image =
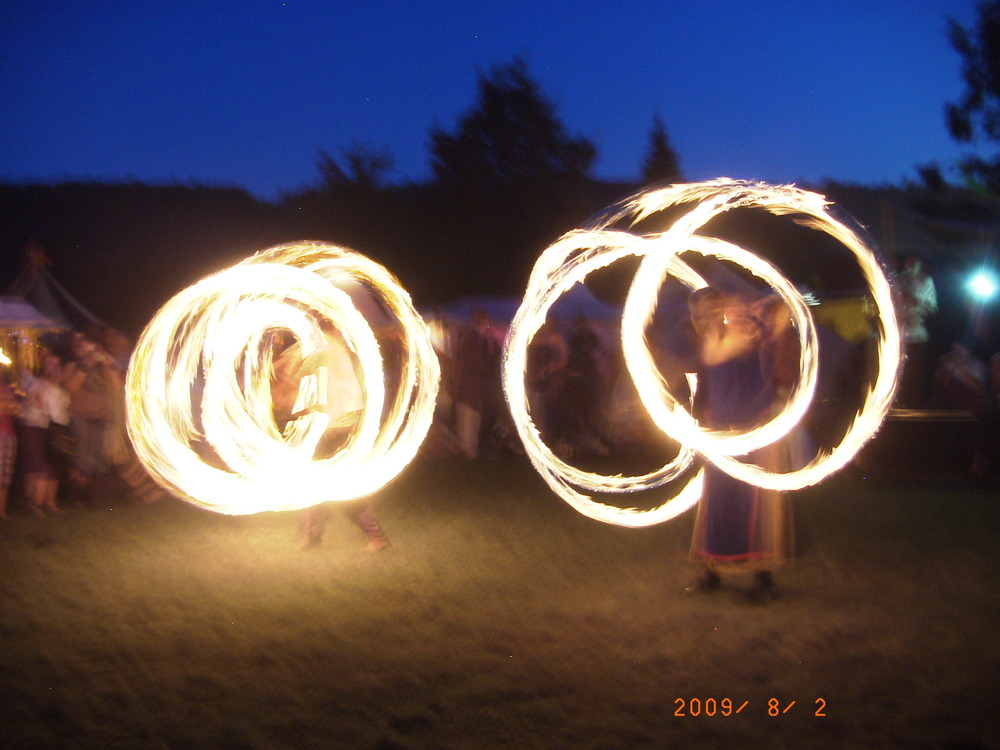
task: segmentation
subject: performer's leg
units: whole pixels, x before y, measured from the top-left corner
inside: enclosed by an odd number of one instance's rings
[[[718,573],[709,566],[707,564],[701,574],[688,586],[684,590],[685,595],[691,595],[719,590],[721,587],[721,579]]]
[[[380,552],[388,546],[389,542],[380,524],[377,516],[370,502],[366,501],[349,502],[349,511],[353,516],[353,520],[365,534],[367,539],[365,550],[371,553]]]
[[[308,549],[320,545],[325,529],[327,510],[322,503],[306,509],[300,521],[300,532],[304,538],[301,549]]]
[[[481,425],[481,413],[466,403],[457,403],[456,408],[456,433],[458,437],[462,453],[466,458],[473,459],[477,458],[479,454],[479,436]]]
[[[779,592],[774,582],[772,573],[766,570],[758,571],[755,575],[755,582],[749,593],[749,597],[752,602],[760,604],[766,604],[778,598]]]

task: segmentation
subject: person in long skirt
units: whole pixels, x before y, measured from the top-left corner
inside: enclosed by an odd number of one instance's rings
[[[779,393],[772,339],[773,330],[744,297],[723,294],[711,287],[693,293],[690,302],[692,323],[700,339],[700,366],[694,413],[702,425],[717,431],[743,430],[768,420]],[[749,594],[752,600],[763,603],[778,596],[772,572],[788,562],[793,554],[791,528],[787,500],[781,493],[768,492],[736,479],[710,464],[705,468],[705,487],[697,511],[690,556],[704,567],[701,576],[686,590],[690,593],[721,589],[721,574],[753,574],[754,582]],[[773,469],[781,460],[775,452],[783,450],[781,445],[765,447],[743,459]]]

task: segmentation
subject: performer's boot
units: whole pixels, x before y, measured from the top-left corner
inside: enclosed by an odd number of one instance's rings
[[[306,509],[300,520],[299,531],[303,539],[300,549],[304,550],[316,547],[321,544],[325,529],[326,515],[326,509],[321,505],[317,505]]]
[[[367,538],[365,551],[371,553],[376,553],[382,551],[390,544],[380,525],[376,514],[371,505],[366,505],[355,517],[355,521],[365,534]]]
[[[691,595],[719,590],[721,587],[721,579],[718,573],[707,566],[695,581],[684,589],[685,595]]]
[[[749,593],[749,597],[752,602],[759,604],[766,604],[771,602],[778,598],[780,594],[774,582],[773,577],[770,571],[760,571],[756,573],[755,582]]]

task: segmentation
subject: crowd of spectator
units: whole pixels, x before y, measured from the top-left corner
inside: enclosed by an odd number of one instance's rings
[[[4,489],[0,497],[0,515],[6,517],[12,489],[30,512],[39,517],[64,511],[68,505],[90,505],[107,501],[109,490],[140,503],[153,502],[166,494],[152,480],[134,454],[126,432],[124,384],[131,349],[124,334],[111,328],[85,332],[77,330],[44,336],[36,368],[5,372],[0,387],[0,478]]]
[[[109,480],[135,502],[151,502],[165,495],[134,455],[125,428],[124,381],[131,349],[128,340],[116,329],[71,332],[45,337],[36,368],[18,373],[5,366],[0,379],[0,517],[6,517],[12,487],[27,509],[38,516],[61,512],[66,504],[93,504],[107,494]],[[641,440],[635,415],[642,411],[623,362],[617,325],[577,315],[570,320],[551,319],[542,325],[529,346],[525,379],[530,415],[545,442],[564,460],[603,455]],[[1000,468],[1000,354],[983,349],[983,341],[968,337],[956,342],[936,361],[928,359],[929,321],[938,309],[933,281],[918,261],[906,261],[896,278],[897,306],[903,327],[905,359],[896,408],[953,410],[971,413],[977,422],[972,437],[972,472],[983,476]],[[471,458],[523,451],[507,409],[501,379],[501,358],[507,323],[478,308],[467,321],[442,318],[432,321],[442,370],[440,398],[427,452]],[[683,400],[686,384],[683,373],[690,370],[691,342],[673,330],[650,336],[664,378]]]
[[[939,313],[938,293],[932,276],[921,258],[909,256],[901,259],[893,280],[896,293],[896,306],[903,333],[904,357],[901,379],[894,406],[918,413],[926,410],[951,412],[973,419],[969,442],[971,457],[970,472],[981,479],[995,473],[1000,466],[1000,352],[995,351],[986,302],[971,301],[966,312],[969,319],[957,340],[934,341],[933,320]],[[943,344],[945,349],[935,360],[931,352],[941,349]]]
[[[528,348],[525,384],[530,416],[546,444],[564,460],[586,457],[600,457],[638,438],[640,431],[630,417],[639,406],[633,390],[622,386],[631,382],[624,370],[617,320],[608,322],[577,315],[565,320],[551,318],[541,326]],[[495,319],[483,309],[474,310],[470,320],[435,319],[437,352],[443,368],[438,410],[430,440],[432,453],[473,458],[523,452],[506,404],[501,377],[501,357],[508,321]]]

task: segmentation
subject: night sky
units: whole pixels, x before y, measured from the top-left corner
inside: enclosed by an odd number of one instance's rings
[[[661,116],[688,180],[728,177],[809,184],[828,179],[867,185],[897,184],[917,177],[915,166],[934,161],[946,167],[963,153],[946,132],[942,108],[961,94],[960,57],[948,44],[947,17],[970,27],[975,17],[976,0],[844,0],[755,3],[740,0],[614,3],[583,0],[548,2],[448,2],[256,0],[205,2],[9,0],[0,9],[0,180],[11,182],[84,179],[236,185],[269,200],[317,181],[317,148],[335,156],[355,144],[391,151],[397,164],[390,181],[422,180],[429,176],[429,130],[436,125],[452,131],[461,115],[475,104],[477,74],[521,56],[572,136],[588,137],[597,147],[596,177],[637,181],[654,116]]]

